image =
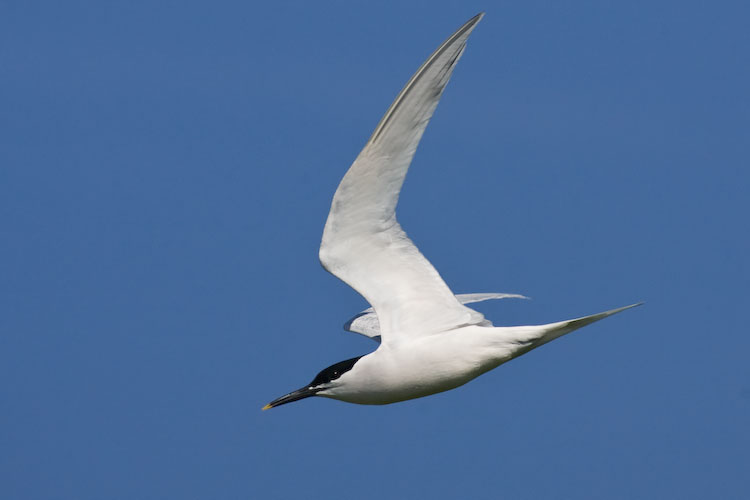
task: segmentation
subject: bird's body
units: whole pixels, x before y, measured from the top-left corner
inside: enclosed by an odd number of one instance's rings
[[[331,388],[321,391],[318,395],[361,404],[387,404],[429,395],[459,387],[510,358],[513,347],[502,340],[503,335],[494,328],[468,326],[445,333],[419,337],[400,344],[391,345],[383,344],[374,352],[360,358],[350,371],[345,372]]]
[[[351,369],[332,382],[330,387],[320,391],[317,395],[360,404],[387,404],[425,396],[456,388],[510,360],[576,329],[634,306],[632,305],[573,320],[543,325],[500,327],[472,325],[412,338],[404,341],[381,345],[376,351],[358,359]]]
[[[443,43],[422,65],[396,98],[336,190],[325,226],[319,254],[323,267],[358,291],[373,306],[348,321],[345,328],[382,342],[377,350],[367,355],[340,362],[321,371],[310,384],[271,402],[265,409],[312,396],[322,396],[358,404],[386,404],[426,396],[458,387],[501,364],[580,327],[634,306],[628,306],[577,319],[544,325],[495,327],[480,313],[465,305],[483,300],[523,296],[493,293],[454,295],[435,269],[411,241],[396,220],[396,207],[403,182],[417,146],[457,62],[463,52],[467,38],[481,18],[481,14],[471,19]]]

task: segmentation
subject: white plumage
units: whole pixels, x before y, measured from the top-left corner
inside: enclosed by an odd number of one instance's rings
[[[359,313],[346,322],[344,326],[345,330],[365,336],[379,342],[381,341],[380,323],[374,308],[371,307]],[[527,297],[519,294],[503,293],[472,293],[470,294],[456,294],[456,299],[462,304],[475,303],[493,299],[516,298],[526,299]],[[485,319],[484,326],[492,326],[491,322]]]
[[[573,320],[537,326],[495,327],[480,313],[464,305],[483,300],[523,296],[497,293],[454,295],[435,269],[410,240],[397,222],[396,207],[403,182],[419,142],[457,62],[464,50],[467,39],[484,14],[479,14],[470,20],[444,42],[422,65],[407,83],[383,117],[362,151],[344,176],[335,193],[324,231],[319,255],[323,267],[359,292],[373,306],[348,321],[344,328],[382,342],[377,350],[370,354],[335,364],[320,372],[311,383],[266,405],[265,409],[315,395],[361,404],[385,404],[420,397],[454,388],[499,365],[576,329],[639,304],[632,305]]]

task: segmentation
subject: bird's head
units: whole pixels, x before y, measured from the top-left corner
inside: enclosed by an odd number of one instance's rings
[[[261,409],[265,410],[309,397],[318,395],[325,396],[326,390],[336,386],[338,380],[344,373],[348,372],[362,356],[339,362],[326,368],[317,374],[315,378],[310,383],[299,389],[278,398],[274,400]]]

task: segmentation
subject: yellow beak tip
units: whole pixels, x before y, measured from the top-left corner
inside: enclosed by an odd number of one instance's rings
[[[268,404],[266,405],[261,409],[264,411],[269,409],[273,407],[272,406]]]

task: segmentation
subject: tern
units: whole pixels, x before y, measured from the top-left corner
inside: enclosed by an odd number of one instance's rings
[[[405,234],[396,219],[396,208],[401,188],[418,144],[471,33],[482,17],[481,13],[468,21],[435,50],[410,79],[382,118],[364,147],[341,181],[334,195],[322,238],[319,255],[322,266],[362,295],[372,307],[357,315],[344,325],[347,330],[365,335],[381,343],[373,353],[335,363],[318,373],[310,383],[267,404],[264,410],[312,396],[319,396],[356,404],[383,405],[426,396],[456,388],[500,365],[577,329],[640,304],[634,304],[579,318],[544,325],[496,327],[481,314],[465,305],[483,300],[523,297],[515,294],[489,293],[454,295],[436,270]]]

